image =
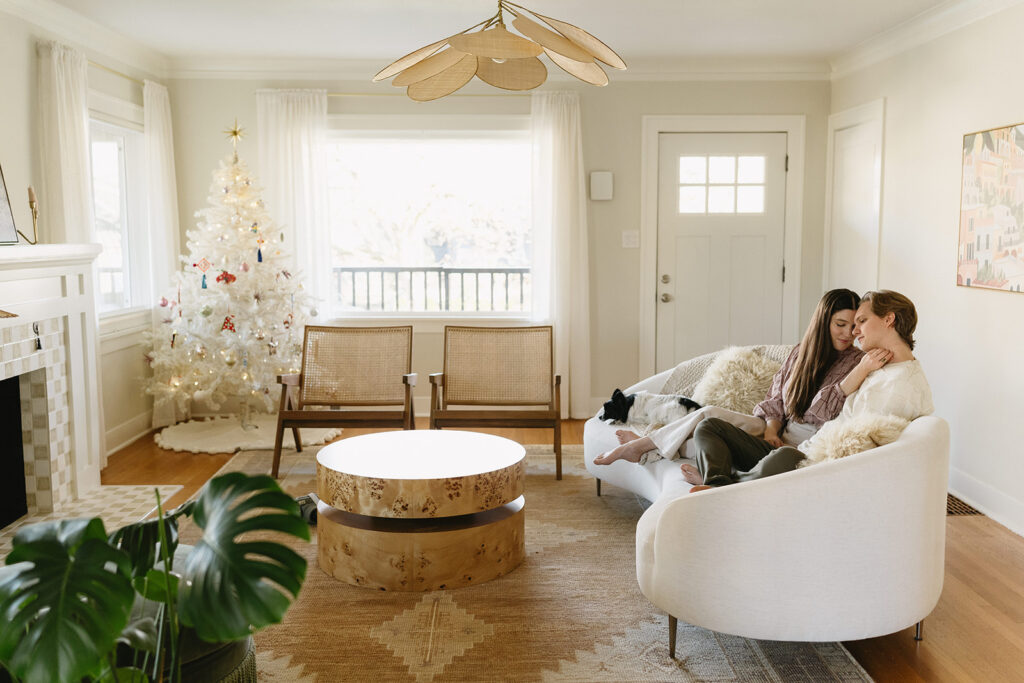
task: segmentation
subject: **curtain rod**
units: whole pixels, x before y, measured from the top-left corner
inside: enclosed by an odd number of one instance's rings
[[[89,60],[88,64],[99,69],[120,77],[144,87],[144,81],[135,78],[99,63]]]
[[[405,92],[389,92],[369,93],[347,92],[328,92],[327,97],[406,97]],[[444,98],[461,97],[529,97],[529,93],[495,93],[491,94],[483,93],[454,93]]]

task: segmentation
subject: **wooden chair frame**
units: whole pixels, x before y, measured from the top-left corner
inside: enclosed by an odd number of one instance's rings
[[[304,372],[278,375],[276,380],[282,387],[272,468],[272,477],[278,478],[284,430],[291,428],[297,451],[302,452],[299,428],[327,428],[347,425],[365,427],[386,427],[408,429],[415,429],[412,406],[412,391],[416,384],[417,374],[411,372],[412,336],[412,326],[370,327],[306,326],[304,334],[303,351],[303,372],[306,368],[309,336],[311,331],[330,331],[343,330],[347,333],[393,332],[400,330],[408,333],[408,348],[405,364],[406,372],[401,376],[405,394],[401,401],[376,399],[369,397],[364,400],[337,400],[333,401],[317,400],[314,405],[328,409],[311,410],[302,403]],[[345,406],[388,406],[402,405],[402,410],[379,410],[375,409],[343,410]]]
[[[552,371],[554,366],[553,330],[551,326],[517,327],[486,327],[446,326],[444,346],[444,372],[430,374],[431,391],[429,428],[440,429],[447,427],[484,427],[553,428],[553,446],[556,458],[556,480],[562,480],[560,387],[561,379],[559,375],[552,375],[549,399],[545,402],[511,400],[492,402],[461,400],[457,402],[450,400],[446,388],[447,373],[451,371],[450,360],[448,354],[450,334],[459,330],[492,331],[499,335],[502,331],[517,331],[547,329],[551,334],[551,341],[548,351]],[[544,406],[537,409],[503,409],[499,406]],[[465,406],[481,405],[488,407],[477,409],[449,409],[452,405]]]

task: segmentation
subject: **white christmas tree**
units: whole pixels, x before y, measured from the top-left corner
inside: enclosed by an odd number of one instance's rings
[[[159,403],[173,400],[180,414],[188,414],[193,400],[202,401],[216,411],[226,399],[237,398],[244,421],[250,407],[274,411],[280,394],[275,375],[299,370],[304,328],[309,318],[317,314],[283,248],[284,232],[271,221],[261,198],[261,190],[244,162],[238,159],[237,143],[243,132],[237,125],[227,132],[234,144],[234,152],[215,169],[208,199],[209,206],[197,213],[197,229],[187,231],[189,255],[181,257],[183,268],[176,274],[173,290],[159,301],[164,318],[151,335],[152,349],[147,357],[154,374],[146,390]]]

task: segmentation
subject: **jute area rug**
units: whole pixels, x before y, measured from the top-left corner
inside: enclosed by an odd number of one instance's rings
[[[593,478],[583,469],[581,445],[565,447],[563,481],[554,480],[554,458],[549,447],[529,447],[526,487],[526,560],[508,575],[477,586],[425,593],[382,592],[338,582],[318,567],[315,543],[295,543],[310,563],[305,585],[283,622],[255,635],[259,676],[262,682],[314,683],[371,681],[376,682],[584,681],[589,682],[715,681],[871,681],[840,643],[809,644],[750,640],[716,633],[679,623],[677,660],[668,658],[666,617],[642,596],[635,580],[634,527],[646,504],[627,492],[610,486],[597,498]],[[284,453],[282,485],[293,496],[315,491],[315,448],[303,454]],[[269,472],[270,452],[242,452],[221,471]]]

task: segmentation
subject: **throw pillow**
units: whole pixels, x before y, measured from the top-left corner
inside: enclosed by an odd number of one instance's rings
[[[764,399],[771,385],[772,379],[782,364],[771,359],[751,347],[730,347],[720,352],[695,387],[692,398],[702,405],[712,405],[749,415],[756,404]]]
[[[832,420],[822,426],[809,445],[805,454],[807,459],[799,465],[802,467],[826,461],[834,460],[890,443],[896,440],[910,422],[899,416],[872,414],[863,414],[844,420]]]

